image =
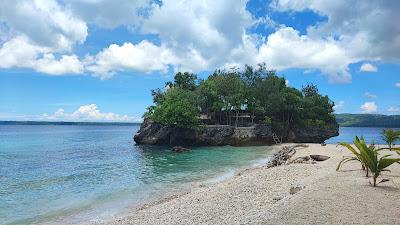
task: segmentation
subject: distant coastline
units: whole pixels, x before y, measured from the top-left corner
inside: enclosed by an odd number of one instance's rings
[[[376,127],[395,128],[399,128],[400,126],[400,115],[393,115],[371,114],[351,114],[345,113],[343,114],[335,114],[336,118],[336,120],[341,127]]]
[[[61,121],[0,121],[0,125],[118,125],[125,126],[136,125],[140,125],[140,123],[132,122],[84,122],[79,122]]]
[[[335,114],[338,123],[340,127],[363,127],[396,128],[400,128],[400,115],[394,115],[372,114],[359,114],[343,113],[341,114]],[[125,126],[134,125],[140,125],[142,122],[82,122],[60,121],[0,121],[0,125],[121,125]]]

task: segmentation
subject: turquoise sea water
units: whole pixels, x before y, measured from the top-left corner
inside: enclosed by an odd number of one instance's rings
[[[184,153],[173,153],[168,147],[146,146],[136,146],[131,136],[138,130],[138,126],[94,125],[0,125],[0,224],[68,224],[86,221],[99,221],[128,211],[139,204],[175,193],[189,190],[193,182],[211,182],[232,175],[235,170],[265,161],[271,152],[271,147],[200,147]],[[340,135],[327,141],[329,144],[341,141],[351,142],[355,135],[364,136],[368,142],[382,143],[380,136],[381,128],[340,128]]]
[[[168,147],[144,146],[135,146],[132,136],[137,130],[139,126],[61,125],[0,125],[0,224],[32,224],[77,223],[90,220],[99,221],[129,210],[132,206],[177,192],[188,190],[194,182],[211,182],[224,176],[232,175],[237,168],[250,166],[269,156],[271,151],[271,147],[211,147],[197,148],[185,153],[173,153]]]

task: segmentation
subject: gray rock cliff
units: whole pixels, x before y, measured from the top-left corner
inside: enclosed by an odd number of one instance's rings
[[[230,145],[234,146],[255,145],[266,145],[275,144],[272,136],[273,134],[271,127],[264,124],[259,124],[249,127],[237,127],[225,125],[207,125],[197,129],[191,129],[168,126],[153,122],[149,120],[145,120],[142,124],[138,132],[134,135],[134,139],[137,144],[166,145],[175,146],[213,146]],[[338,126],[336,125],[329,129],[314,128],[304,129],[297,128],[290,131],[287,137],[283,137],[283,141],[288,142],[294,142],[321,143],[330,138],[338,135]]]

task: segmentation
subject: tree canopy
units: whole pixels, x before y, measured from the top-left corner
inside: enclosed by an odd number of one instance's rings
[[[256,68],[246,65],[242,72],[237,69],[225,70],[217,70],[206,79],[197,79],[196,75],[188,72],[176,74],[173,82],[166,83],[165,90],[158,89],[152,90],[154,105],[150,106],[144,116],[160,123],[179,127],[194,128],[203,123],[210,124],[222,124],[236,126],[250,126],[255,123],[266,123],[271,125],[276,132],[284,134],[294,127],[305,126],[316,126],[320,127],[332,125],[335,120],[333,113],[334,103],[326,96],[321,95],[315,85],[309,83],[300,90],[287,86],[285,78],[277,76],[276,71],[266,69],[265,65],[261,64]]]

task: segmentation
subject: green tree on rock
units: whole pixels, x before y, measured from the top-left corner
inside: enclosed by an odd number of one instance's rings
[[[158,107],[154,108],[150,116],[151,119],[162,124],[172,125],[177,127],[188,128],[196,128],[199,124],[199,111],[196,105],[196,97],[193,92],[176,87],[172,87],[165,93],[164,97],[164,101]]]
[[[238,126],[247,126],[259,123],[266,123],[271,126],[273,131],[285,138],[293,128],[328,128],[332,125],[336,126],[333,110],[334,103],[326,96],[321,95],[314,84],[308,84],[300,90],[287,86],[285,78],[277,75],[275,70],[267,70],[266,64],[261,64],[255,69],[247,64],[242,72],[236,68],[229,70],[216,70],[208,78],[199,80],[195,74],[187,72],[179,72],[174,76],[174,80],[166,83],[165,88],[152,90],[153,104],[143,116],[163,124],[180,127],[194,128],[202,123],[211,124],[222,124]]]

